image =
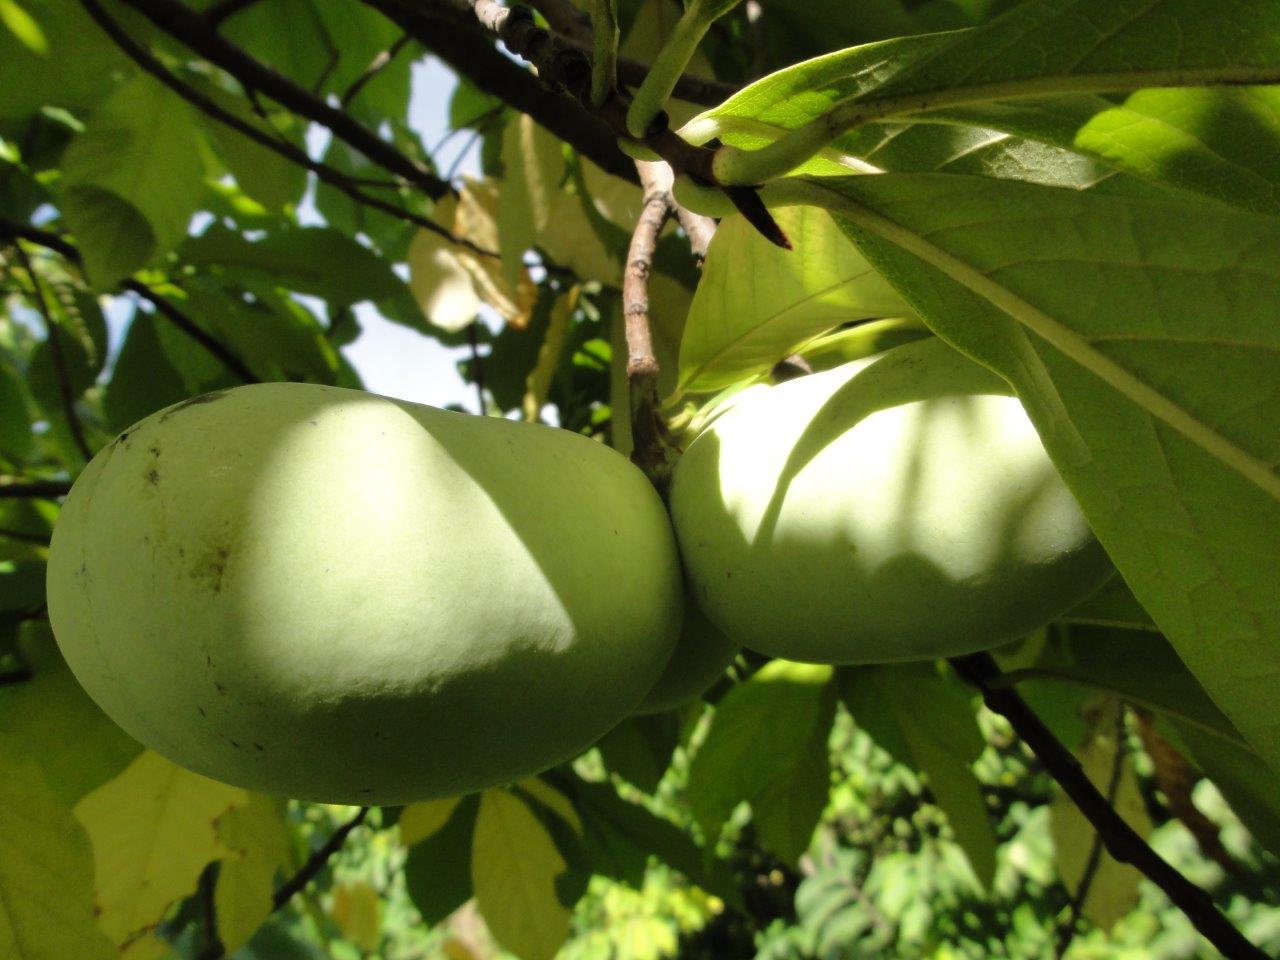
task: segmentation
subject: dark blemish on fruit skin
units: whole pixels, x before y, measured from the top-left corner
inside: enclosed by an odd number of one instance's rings
[[[251,745],[259,752],[264,752],[264,748],[261,744],[255,742]]]
[[[193,569],[191,575],[195,579],[205,581],[211,592],[215,594],[220,592],[231,552],[229,545],[223,545],[218,547],[207,554]]]
[[[226,696],[228,692],[226,687],[219,682],[214,680],[214,687],[219,696]]]
[[[233,747],[239,749],[240,745],[237,741],[231,740],[228,741]]]
[[[191,398],[173,406],[161,415],[159,422],[163,423],[174,415],[183,410],[196,405],[212,403],[226,395],[229,391],[223,390],[217,390]]]
[[[198,706],[197,709],[199,713],[202,718],[207,718],[207,714],[203,707]]]

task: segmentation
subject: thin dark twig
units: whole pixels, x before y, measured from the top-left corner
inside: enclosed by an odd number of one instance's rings
[[[1002,672],[990,654],[980,653],[951,659],[951,663],[960,675],[980,691],[988,708],[1005,717],[1018,735],[1035,754],[1097,832],[1111,856],[1119,862],[1131,864],[1161,889],[1188,918],[1199,932],[1225,956],[1234,960],[1263,960],[1267,955],[1248,941],[1244,936],[1218,909],[1206,892],[1188,880],[1152,849],[1114,809],[1088,778],[1074,756],[1051,732],[1014,689],[997,687]]]
[[[258,0],[221,0],[221,2],[212,5],[205,11],[205,15],[214,27],[219,26],[226,20],[237,13],[260,1]]]
[[[225,946],[220,937],[218,931],[216,905],[216,882],[214,865],[210,864],[206,867],[199,879],[198,894],[202,910],[202,920],[206,947],[201,953],[201,957],[208,955],[219,957],[225,954]]]
[[[340,104],[345,109],[364,87],[392,62],[397,55],[412,41],[407,33],[401,35],[391,46],[376,55],[361,74],[340,97]]]
[[[338,108],[300,86],[268,65],[256,59],[212,30],[205,15],[172,0],[123,0],[127,5],[138,11],[160,29],[233,76],[244,86],[254,88],[294,112],[328,128],[335,137],[351,146],[372,161],[420,188],[429,196],[437,199],[452,191],[450,185]]]
[[[363,823],[369,812],[369,807],[361,807],[359,811],[348,821],[336,829],[325,844],[311,855],[303,866],[272,895],[273,910],[277,910],[284,906],[292,897],[303,890],[320,872],[329,860],[343,845],[350,834]]]
[[[69,481],[21,481],[6,483],[0,482],[0,499],[45,499],[54,500],[65,496],[69,493],[71,485]]]
[[[484,392],[485,390],[482,359],[479,353],[479,346],[476,326],[477,320],[467,326],[467,334],[471,355],[471,366],[470,371],[476,387],[478,406],[478,411],[482,416],[486,410]]]
[[[1100,832],[1095,832],[1085,867],[1068,907],[1068,914],[1059,930],[1054,955],[1059,958],[1064,957],[1075,937],[1084,906],[1102,860],[1103,844]],[[1116,704],[1116,745],[1107,787],[1106,798],[1108,805],[1115,806],[1127,752],[1125,745],[1124,709],[1122,704]]]
[[[334,187],[361,205],[373,208],[437,234],[482,256],[497,257],[496,253],[456,236],[437,223],[400,207],[364,193],[345,174],[311,157],[293,144],[276,138],[245,121],[176,76],[148,51],[129,36],[96,0],[80,0],[90,15],[126,55],[145,71],[205,114],[267,149],[314,173],[319,180]]]
[[[261,381],[244,362],[220,342],[205,331],[170,301],[142,282],[130,279],[122,283],[122,287],[137,294],[152,304],[156,312],[161,315],[216,358],[244,383],[257,383]]]
[[[75,407],[75,399],[66,358],[60,339],[61,327],[54,319],[48,304],[42,282],[20,240],[15,240],[14,249],[32,283],[34,300],[45,323],[48,343],[58,385],[59,396],[65,419],[75,445],[86,461],[92,459],[93,453],[86,439],[81,421]]]
[[[666,222],[674,214],[674,202],[671,195],[672,173],[666,164],[637,161],[636,165],[644,188],[643,205],[630,241],[624,272],[622,287],[625,338],[628,352],[626,369],[629,387],[633,446],[631,458],[661,490],[669,468],[663,438],[664,430],[658,411],[657,385],[659,366],[653,346],[649,310],[649,280],[658,239]]]

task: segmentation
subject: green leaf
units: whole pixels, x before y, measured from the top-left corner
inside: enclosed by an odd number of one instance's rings
[[[24,0],[21,6],[10,0],[0,5],[7,28],[0,28],[0,117],[17,118],[34,114],[41,106],[52,105],[75,109],[91,106],[110,88],[114,72],[128,64],[114,44],[107,42],[99,27],[90,19],[80,5],[52,0]],[[18,27],[29,36],[25,41],[13,27],[15,12],[17,17],[25,15],[48,46],[43,52],[31,44],[31,28]]]
[[[780,660],[769,663],[748,681],[731,689],[715,710],[709,731],[690,763],[688,793],[691,812],[707,838],[717,838],[724,822],[740,802],[762,803],[760,829],[785,848],[777,852],[796,855],[804,849],[826,801],[829,777],[815,778],[812,741],[819,738],[824,752],[834,710],[834,699],[829,682],[833,674],[829,666],[792,663]],[[797,744],[806,745],[798,753]]]
[[[941,676],[932,664],[909,664],[840,671],[842,694],[856,722],[901,763],[925,773],[936,802],[946,812],[957,841],[964,850],[979,882],[990,890],[995,876],[997,840],[980,785],[971,768],[985,747],[968,694],[949,677]]]
[[[1280,723],[1269,681],[1280,669],[1280,621],[1271,574],[1280,556],[1280,399],[1268,386],[1280,380],[1280,335],[1271,306],[1280,299],[1280,221],[1177,195],[1063,190],[1021,183],[941,175],[888,175],[821,181],[843,197],[842,225],[941,337],[1009,378],[1099,537],[1140,601],[1220,707],[1270,763],[1280,769]]]
[[[315,88],[331,68],[335,59],[340,59],[340,53],[325,27],[312,0],[274,0],[270,3],[250,4],[228,19],[222,29],[228,39],[307,89]]]
[[[52,793],[34,762],[20,763],[7,752],[0,754],[0,955],[13,960],[112,960],[118,956],[113,945],[95,924],[93,892],[94,863],[89,841],[67,804]]]
[[[119,432],[154,412],[192,395],[179,372],[166,355],[157,335],[156,326],[164,321],[136,310],[103,397],[103,407],[112,430]]]
[[[64,218],[77,238],[88,278],[95,288],[102,291],[108,290],[148,261],[157,248],[156,237],[145,216],[131,204],[109,191],[91,187],[73,187],[65,192],[58,203]]]
[[[29,417],[29,396],[22,380],[11,366],[7,357],[0,355],[0,458],[16,463],[26,458],[33,446],[32,426]]]
[[[1124,742],[1116,724],[1121,711],[1117,701],[1109,698],[1092,711],[1090,729],[1085,741],[1075,751],[1084,771],[1096,788],[1109,799],[1118,814],[1144,839],[1151,831],[1151,824],[1139,784],[1125,753]],[[1081,913],[1105,931],[1138,904],[1138,886],[1143,876],[1133,866],[1116,862],[1105,849],[1100,848]],[[1093,857],[1097,833],[1076,805],[1066,795],[1059,795],[1052,805],[1052,830],[1059,872],[1069,891],[1074,895]]]
[[[291,859],[290,840],[284,816],[284,802],[259,794],[250,794],[246,805],[232,808],[217,819],[215,827],[218,838],[227,851],[219,867],[214,896],[214,909],[219,937],[229,956],[249,940],[272,912],[276,874],[289,866]]]
[[[797,249],[787,252],[770,243],[739,215],[724,218],[715,234],[681,339],[677,393],[714,391],[763,372],[807,342],[844,321],[901,314],[910,310],[889,284],[847,242],[828,214],[812,207],[777,210],[774,215]]]
[[[1276,775],[1254,752],[1205,732],[1203,728],[1183,723],[1176,723],[1178,733],[1188,748],[1193,761],[1216,786],[1258,843],[1274,855],[1280,855],[1280,792],[1276,788]]]
[[[73,140],[62,159],[65,186],[70,190],[86,188],[109,193],[141,214],[151,229],[154,245],[141,260],[135,257],[134,270],[153,254],[173,248],[186,236],[188,225],[204,193],[202,143],[190,106],[152,78],[140,74],[111,95],[91,115],[83,132]],[[97,217],[119,219],[123,235],[136,237],[136,228],[127,212],[101,203],[94,206]],[[117,254],[115,276],[93,275],[94,283],[104,288],[122,276],[123,254]],[[92,252],[85,245],[102,242],[100,222],[92,233],[81,237],[81,246],[87,257]],[[86,215],[82,208],[78,214],[65,211],[78,235]]]
[[[447,818],[441,827],[411,847],[405,865],[405,884],[410,898],[427,924],[436,925],[473,897],[472,866],[472,843],[480,804],[479,795],[472,795],[453,802]]]
[[[0,687],[0,735],[6,743],[5,753],[39,763],[49,787],[62,803],[72,804],[121,772],[143,749],[110,720],[86,694],[63,660],[46,621],[24,623],[18,646],[33,676],[26,682]]]
[[[354,97],[346,102],[346,108],[375,118],[380,122],[388,118],[405,118],[410,97],[411,67],[420,57],[420,48],[413,44],[399,50],[393,59],[383,62],[383,57],[402,36],[402,29],[375,10],[359,4],[323,2],[315,4],[315,9],[335,48],[336,60],[326,79],[326,89],[344,98],[356,82],[375,65],[379,65],[374,76],[362,84]]]
[[[186,262],[236,270],[240,276],[248,276],[282,288],[319,297],[333,304],[343,305],[408,296],[406,288],[390,269],[390,265],[375,253],[338,231],[320,227],[281,230],[256,241],[248,241],[240,235],[222,228],[212,228],[199,237],[190,238],[182,247],[180,255]]]
[[[307,173],[302,167],[220,122],[201,115],[201,120],[206,134],[215,146],[239,186],[248,194],[268,209],[279,210],[300,200],[307,184]],[[211,84],[204,84],[201,91],[245,123],[274,138],[287,139],[299,146],[298,139],[268,123],[251,110],[243,98],[232,96]]]
[[[570,912],[557,896],[557,878],[567,870],[567,864],[549,833],[526,803],[506,790],[494,789],[481,794],[472,847],[471,866],[476,900],[489,929],[503,946],[524,960],[551,960],[568,937]]]
[[[203,867],[224,854],[215,832],[215,821],[227,811],[248,801],[246,792],[184,770],[147,750],[121,774],[80,800],[74,812],[88,832],[94,848],[99,925],[117,945],[131,945],[122,955],[132,957],[135,944],[145,953],[150,948],[148,933],[156,928],[173,902],[193,892]]]
[[[503,133],[502,156],[504,175],[498,201],[499,249],[507,282],[514,287],[518,282],[524,252],[533,246],[536,239],[547,226],[552,208],[559,195],[566,168],[560,141],[547,132],[528,115],[522,114],[507,125]]]
[[[676,714],[668,712],[627,718],[596,744],[606,767],[646,793],[653,793],[671,762],[672,756],[679,739],[680,721]]]
[[[18,40],[31,51],[42,56],[47,54],[49,47],[48,40],[39,24],[16,0],[0,0],[0,21],[11,33]]]
[[[1061,618],[1063,622],[1141,630],[1157,631],[1156,627],[1150,616],[1143,608],[1121,577],[1115,576],[1096,593],[1068,612]]]

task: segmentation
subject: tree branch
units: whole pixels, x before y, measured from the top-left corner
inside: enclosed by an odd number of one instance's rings
[[[65,356],[60,339],[61,329],[52,316],[41,280],[23,246],[21,241],[15,239],[14,248],[20,261],[32,284],[34,301],[45,323],[48,343],[57,381],[60,400],[66,422],[76,447],[87,461],[92,459],[93,453],[86,439],[81,421],[75,407],[75,399]]]
[[[319,180],[334,187],[357,203],[383,212],[437,234],[453,243],[464,246],[481,256],[494,257],[498,255],[453,234],[437,223],[410,211],[366,194],[357,187],[353,179],[337,170],[311,158],[305,151],[286,141],[275,138],[227,110],[211,98],[183,81],[169,70],[147,50],[130,37],[96,0],[80,0],[87,12],[122,51],[142,69],[206,115],[236,131],[252,141],[315,174]],[[379,186],[398,186],[398,184],[379,184]]]
[[[674,214],[674,202],[671,195],[673,176],[667,164],[636,161],[644,192],[643,205],[630,241],[623,277],[622,292],[625,337],[628,351],[627,365],[633,444],[631,458],[661,490],[665,488],[669,468],[663,437],[665,430],[658,412],[657,384],[659,365],[653,348],[649,310],[649,282],[656,245],[665,223]]]
[[[1001,676],[1000,669],[990,654],[981,653],[950,659],[960,676],[980,690],[987,707],[1006,718],[1014,730],[1034,753],[1098,833],[1111,856],[1119,862],[1131,864],[1159,887],[1188,918],[1199,932],[1226,957],[1243,960],[1263,960],[1267,955],[1252,944],[1222,914],[1205,891],[1190,882],[1154,851],[1116,812],[1087,777],[1074,756],[1049,730],[1015,690],[996,686]]]
[[[448,2],[439,2],[429,5],[391,0],[360,0],[393,21],[454,70],[478,88],[531,117],[540,125],[611,174],[636,183],[636,175],[632,161],[618,148],[615,136],[608,126],[581,106],[539,83],[537,79],[494,47],[490,39],[474,28],[474,19],[460,14],[456,5]],[[585,57],[578,52],[584,76],[590,76]]]
[[[171,323],[215,357],[245,384],[262,382],[239,357],[234,354],[224,345],[205,331],[167,299],[142,282],[130,279],[122,283],[122,288],[134,292],[152,304],[156,312],[168,319]]]
[[[216,33],[205,15],[172,0],[122,0],[125,4],[138,11],[160,29],[233,76],[245,87],[265,94],[292,111],[329,129],[335,137],[362,153],[370,160],[422,189],[428,196],[438,199],[451,192],[451,186],[344,112],[303,88]]]
[[[31,481],[29,482],[0,482],[0,499],[45,499],[54,500],[65,496],[70,492],[71,482],[59,481]]]
[[[689,239],[691,250],[700,267],[705,260],[709,246],[717,228],[717,224],[715,220],[704,215],[695,213],[677,204],[675,210],[677,220]]]

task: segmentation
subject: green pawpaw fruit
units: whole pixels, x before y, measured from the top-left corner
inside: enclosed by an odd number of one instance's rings
[[[76,482],[54,531],[48,570],[48,610],[59,645],[80,683],[114,720],[141,742],[201,774],[261,791],[329,802],[390,804],[467,792],[516,779],[573,757],[634,710],[666,665],[681,625],[683,598],[673,534],[661,502],[642,474],[621,455],[582,436],[538,425],[469,416],[338,388],[297,384],[262,384],[211,394],[154,413],[98,453]]]
[[[737,642],[766,654],[793,660],[843,664],[903,661],[955,655],[994,647],[1022,636],[1064,612],[1101,585],[1113,569],[1071,494],[1052,465],[1029,418],[1004,381],[934,337],[903,345],[873,357],[751,393],[721,416],[692,443],[675,468],[670,504],[691,593],[712,623]]]
[[[686,603],[684,624],[674,651],[663,672],[635,712],[639,714],[652,714],[674,709],[691,701],[703,694],[724,673],[741,647],[709,622],[695,603]]]

